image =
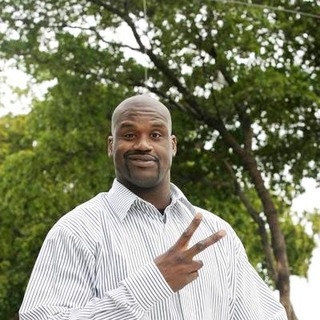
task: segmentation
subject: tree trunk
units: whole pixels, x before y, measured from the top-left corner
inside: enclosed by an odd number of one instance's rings
[[[297,319],[292,307],[290,300],[290,274],[287,253],[285,239],[279,224],[278,213],[275,207],[270,194],[264,183],[261,173],[258,168],[256,160],[251,152],[247,152],[244,148],[241,147],[231,134],[227,130],[222,121],[215,121],[214,123],[215,127],[219,132],[221,136],[225,141],[239,157],[241,159],[244,169],[248,172],[252,182],[259,197],[260,198],[267,221],[270,228],[271,237],[271,241],[275,262],[276,277],[275,281],[276,287],[279,291],[280,295],[280,301],[285,307],[289,320],[295,320]]]

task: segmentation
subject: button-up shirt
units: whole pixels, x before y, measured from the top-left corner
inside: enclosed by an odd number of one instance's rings
[[[176,186],[171,185],[171,203],[162,214],[151,204],[143,200],[115,180],[110,190],[99,194],[87,202],[77,207],[62,217],[49,232],[43,244],[32,273],[20,311],[20,320],[61,319],[102,319],[202,320],[262,320],[266,319],[281,320],[287,319],[282,306],[248,261],[243,245],[229,224],[210,212],[193,206]],[[172,246],[191,222],[196,212],[201,212],[203,216],[202,222],[191,239],[190,246],[221,229],[225,229],[227,233],[225,237],[199,254],[195,258],[203,261],[203,266],[199,271],[199,277],[177,292],[173,292],[155,264],[154,259]]]

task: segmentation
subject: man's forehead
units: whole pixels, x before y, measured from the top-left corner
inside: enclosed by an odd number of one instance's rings
[[[126,120],[130,121],[134,121],[138,118],[142,118],[145,117],[150,119],[148,120],[152,120],[165,121],[169,119],[170,115],[163,111],[165,110],[160,110],[156,108],[150,108],[143,106],[131,106],[133,107],[124,108],[119,110],[116,115],[115,120],[122,121]]]
[[[150,97],[142,95],[138,95],[126,99],[119,104],[114,111],[114,115],[121,112],[125,112],[133,110],[146,110],[144,111],[151,110],[168,115],[170,118],[170,113],[168,109],[159,101]]]
[[[144,116],[148,122],[149,121],[156,122],[160,123],[161,122],[169,128],[169,131],[171,131],[171,116],[169,111],[163,104],[156,100],[149,98],[134,97],[126,100],[121,103],[115,110],[112,117],[113,129],[121,124],[127,123],[127,125],[131,122],[139,121],[143,121]]]
[[[138,127],[140,125],[145,123],[145,122],[151,127],[157,127],[161,128],[168,127],[168,122],[163,119],[146,119],[146,121],[139,121],[139,119],[136,120],[127,118],[123,120],[119,119],[118,123],[115,124],[120,128],[134,127]]]

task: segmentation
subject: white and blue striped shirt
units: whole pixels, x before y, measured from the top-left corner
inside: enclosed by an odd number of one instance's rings
[[[266,319],[281,320],[287,319],[284,309],[250,264],[240,240],[229,225],[221,219],[209,212],[191,205],[179,189],[172,184],[172,201],[162,214],[152,205],[144,201],[115,180],[109,192],[100,193],[92,199],[76,208],[60,219],[47,235],[32,273],[20,311],[20,320],[60,319],[78,319],[111,320],[115,319],[192,320],[239,320],[262,320]],[[203,214],[203,220],[191,240],[190,246],[222,228],[227,231],[227,236],[201,253],[195,258],[203,260],[204,266],[199,271],[199,277],[176,293],[172,292],[153,260],[173,245],[190,223],[197,210]]]

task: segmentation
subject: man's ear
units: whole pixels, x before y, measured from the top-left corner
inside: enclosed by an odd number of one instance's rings
[[[109,136],[107,140],[108,140],[107,143],[107,149],[108,155],[110,158],[113,154],[113,137],[111,136]]]
[[[177,140],[175,135],[172,135],[171,139],[172,139],[173,156],[175,156],[177,151]]]

